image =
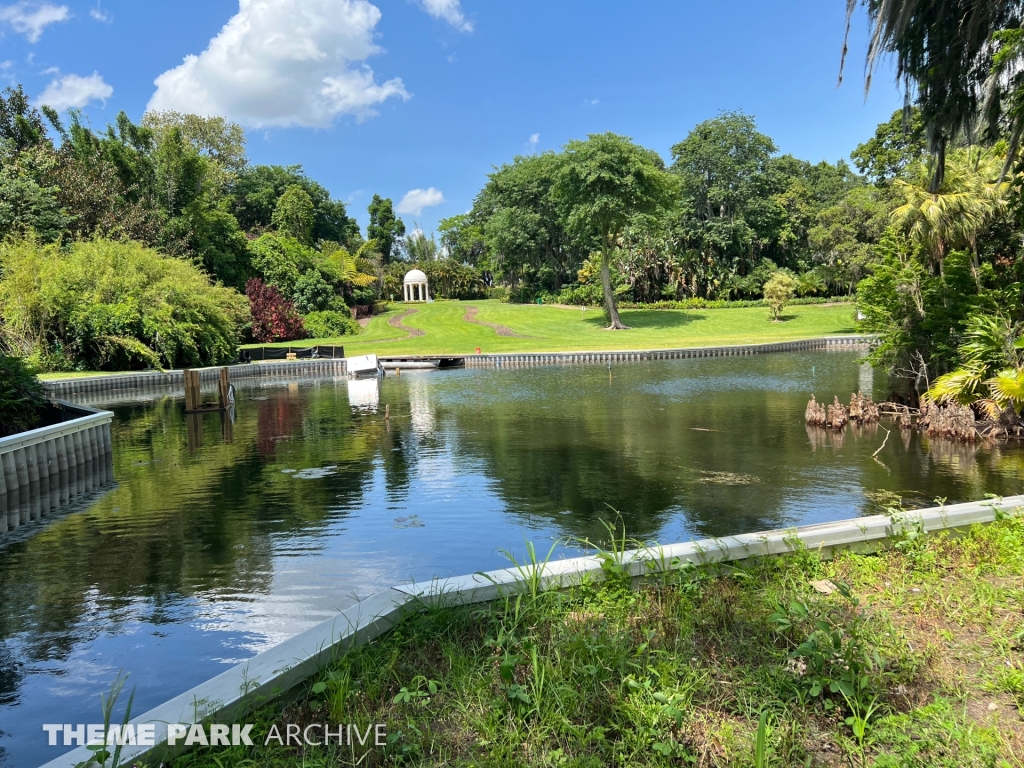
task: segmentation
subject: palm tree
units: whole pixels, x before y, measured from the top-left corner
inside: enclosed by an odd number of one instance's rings
[[[358,287],[368,287],[379,281],[378,268],[379,254],[376,253],[377,247],[374,240],[366,240],[354,254],[339,245],[333,248],[324,248],[323,254],[325,259],[340,280]]]
[[[1016,413],[1024,404],[1024,325],[999,315],[978,314],[968,321],[965,343],[958,348],[963,363],[961,367],[937,379],[928,392],[928,396],[937,403],[954,402],[965,405],[975,404],[990,418],[996,418],[999,412],[1011,407]]]
[[[943,181],[936,192],[929,191],[933,176],[932,163],[919,163],[908,180],[896,180],[895,186],[903,194],[905,202],[891,213],[892,221],[903,229],[930,254],[941,272],[944,260],[949,251],[958,248],[969,248],[973,255],[974,270],[977,280],[977,237],[980,230],[1007,207],[1003,195],[1009,184],[1001,180],[1003,160],[991,151],[975,148],[955,150],[948,158]]]

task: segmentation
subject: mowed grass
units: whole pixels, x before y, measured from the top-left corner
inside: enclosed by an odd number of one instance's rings
[[[256,726],[253,748],[204,748],[175,760],[173,768],[379,766],[695,766],[699,767],[866,766],[945,768],[1024,766],[1024,518],[973,527],[964,536],[908,537],[881,555],[842,554],[827,562],[811,551],[718,567],[698,567],[654,578],[635,590],[617,569],[616,552],[606,553],[606,579],[560,592],[531,591],[481,606],[431,608],[411,617],[377,642],[342,655],[306,686],[300,699],[243,718]],[[264,738],[272,729],[325,723],[387,726],[387,747],[287,746]]]
[[[347,356],[370,353],[383,355],[473,353],[478,347],[483,353],[665,348],[773,342],[855,332],[853,304],[793,306],[785,311],[783,322],[772,322],[765,307],[703,310],[622,310],[622,319],[632,329],[624,331],[607,331],[601,310],[537,305],[519,305],[488,301],[439,301],[428,304],[396,305],[385,314],[373,317],[361,335],[322,339],[307,339],[290,345],[336,344],[345,346]],[[518,336],[503,336],[494,328],[466,321],[465,316],[469,307],[477,307],[476,320],[504,327]],[[414,337],[396,323],[423,332]],[[415,311],[397,320],[407,310]]]
[[[120,373],[137,373],[137,371],[75,371],[73,372],[62,372],[42,373],[38,374],[38,378],[43,381],[61,380],[70,379],[103,376],[117,375]]]

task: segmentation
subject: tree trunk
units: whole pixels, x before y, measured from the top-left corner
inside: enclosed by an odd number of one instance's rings
[[[602,238],[602,250],[601,277],[606,311],[610,322],[609,329],[614,330],[628,329],[620,320],[616,304],[610,279],[610,253],[607,241],[607,236]]]

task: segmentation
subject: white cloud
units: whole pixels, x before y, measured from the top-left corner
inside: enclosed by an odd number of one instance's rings
[[[90,10],[89,14],[93,19],[97,21],[106,23],[111,21],[111,18],[109,14],[104,12],[98,7],[97,7]]]
[[[352,114],[362,121],[377,114],[373,107],[392,97],[409,98],[400,77],[378,84],[371,69],[361,62],[382,50],[372,41],[381,15],[378,8],[365,0],[240,0],[239,12],[231,18],[201,54],[187,56],[181,65],[162,74],[154,81],[157,87],[146,109],[169,110],[223,116],[253,127],[305,126],[326,128],[339,114]]]
[[[67,6],[46,3],[39,5],[30,5],[25,2],[20,2],[13,5],[0,7],[0,22],[7,22],[17,32],[26,36],[30,42],[35,43],[40,39],[46,27],[51,24],[67,20],[71,16]]]
[[[465,17],[460,5],[460,0],[421,0],[421,4],[426,12],[433,17],[444,20],[460,31],[470,33],[473,29],[473,25]]]
[[[424,208],[436,206],[444,202],[443,192],[433,187],[426,189],[413,189],[406,193],[395,209],[397,213],[417,216],[421,214]]]
[[[535,152],[539,142],[540,137],[540,133],[534,133],[530,135],[527,143],[531,151]]]
[[[39,105],[49,105],[60,112],[69,108],[80,108],[95,100],[104,101],[113,94],[113,88],[95,71],[91,76],[86,77],[70,74],[58,79],[53,79],[36,100]]]

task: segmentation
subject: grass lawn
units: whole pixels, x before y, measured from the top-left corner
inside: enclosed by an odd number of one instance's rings
[[[408,306],[399,304],[384,314],[374,317],[360,335],[292,342],[292,346],[320,343],[344,345],[347,356],[373,352],[382,355],[414,354],[473,353],[479,347],[483,353],[508,352],[664,348],[769,342],[856,332],[852,305],[800,305],[786,309],[784,322],[772,322],[765,307],[700,310],[622,310],[622,320],[633,329],[614,332],[604,330],[603,313],[599,310],[536,305],[507,304],[492,300],[467,302],[444,301]],[[477,308],[473,323],[465,320],[469,308]]]
[[[38,378],[43,381],[71,379],[88,377],[117,375],[123,373],[137,373],[137,371],[78,371],[74,372],[60,372],[44,373],[38,374]]]
[[[414,616],[374,643],[341,656],[284,709],[272,706],[243,719],[254,724],[254,747],[204,748],[174,760],[175,768],[384,765],[475,766],[856,766],[991,767],[1024,765],[1024,518],[974,527],[961,537],[909,538],[879,555],[842,554],[829,562],[808,551],[729,566],[691,568],[632,590],[609,559],[608,580],[560,592],[529,594],[483,606],[436,608]],[[386,724],[389,746],[381,748],[289,747],[264,742],[271,725],[323,723]]]

